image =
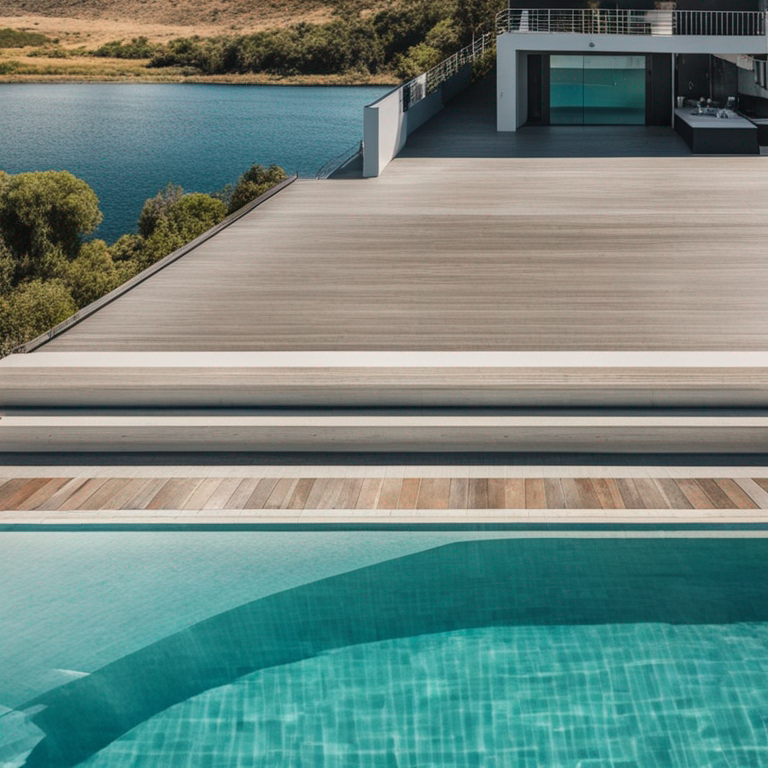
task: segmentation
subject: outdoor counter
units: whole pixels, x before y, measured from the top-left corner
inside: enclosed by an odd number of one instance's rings
[[[694,154],[759,154],[758,135],[757,127],[750,121],[733,113],[731,118],[718,118],[713,115],[697,115],[694,107],[675,108],[675,129],[687,143]]]

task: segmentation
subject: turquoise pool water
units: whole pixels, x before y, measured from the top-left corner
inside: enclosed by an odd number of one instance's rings
[[[768,541],[763,538],[520,538],[510,533],[413,532],[1,533],[0,578],[12,588],[0,594],[0,766],[83,766],[106,768],[165,766],[274,766],[338,768],[450,766],[571,766],[581,768],[768,766],[768,579],[764,576]]]
[[[68,170],[87,181],[98,194],[105,219],[97,234],[109,241],[134,230],[143,202],[171,182],[191,191],[213,192],[232,182],[254,163],[282,165],[286,170],[313,177],[321,165],[361,139],[363,106],[389,89],[382,87],[299,87],[160,84],[0,84],[0,168],[10,173],[38,170]]]

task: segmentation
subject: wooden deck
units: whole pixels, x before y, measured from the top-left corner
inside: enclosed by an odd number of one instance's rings
[[[395,516],[401,511],[524,510],[736,510],[747,513],[768,509],[768,479],[744,477],[727,478],[613,477],[417,477],[318,477],[307,476],[151,477],[17,477],[0,480],[0,512],[74,513],[78,512],[158,510],[188,512],[223,510],[278,514],[280,510],[295,513],[306,510],[368,510]]]
[[[680,153],[679,139],[668,132],[633,128],[538,130],[500,135],[489,129],[490,108],[477,93],[415,133],[409,147],[379,178],[297,182],[229,228],[45,346],[46,351],[491,350],[768,350],[768,167],[761,157],[696,157]]]

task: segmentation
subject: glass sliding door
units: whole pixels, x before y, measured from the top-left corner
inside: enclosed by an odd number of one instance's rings
[[[584,57],[579,55],[550,55],[550,124],[584,124]]]
[[[550,123],[555,124],[645,124],[645,57],[624,55],[551,55],[550,60]]]
[[[645,56],[595,56],[584,56],[584,124],[645,124]]]

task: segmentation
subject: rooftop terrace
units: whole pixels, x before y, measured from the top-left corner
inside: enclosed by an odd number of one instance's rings
[[[471,89],[413,136],[405,150],[377,180],[349,179],[297,182],[201,246],[41,348],[46,351],[484,350],[768,350],[767,167],[761,157],[695,157],[672,131],[655,128],[527,128],[515,134],[495,133],[492,91],[482,86]]]

